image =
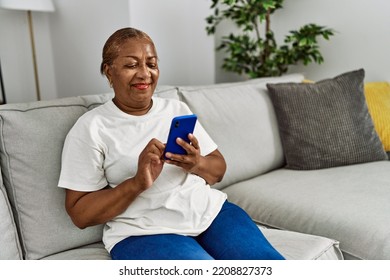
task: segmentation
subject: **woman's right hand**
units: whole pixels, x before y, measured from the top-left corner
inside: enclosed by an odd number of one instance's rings
[[[155,180],[157,179],[161,172],[164,164],[162,158],[165,148],[165,144],[161,143],[158,139],[152,139],[146,146],[139,156],[138,163],[138,169],[134,179],[137,185],[144,190],[150,188]]]

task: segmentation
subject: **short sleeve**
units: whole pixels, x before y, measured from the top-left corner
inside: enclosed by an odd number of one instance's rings
[[[108,185],[103,169],[104,155],[103,151],[74,136],[68,135],[65,141],[62,154],[62,164],[60,177],[58,186],[69,189],[80,191],[95,191],[103,188]]]

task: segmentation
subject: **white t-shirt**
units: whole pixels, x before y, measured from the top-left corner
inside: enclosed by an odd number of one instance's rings
[[[65,141],[62,157],[62,168],[58,186],[79,191],[97,191],[107,186],[114,187],[127,179],[135,176],[137,170],[138,156],[151,139],[155,138],[165,143],[167,138],[170,124],[173,117],[180,115],[193,114],[184,102],[153,97],[153,106],[147,114],[142,116],[135,116],[124,113],[111,101],[104,104],[84,114],[76,123],[69,133]],[[203,178],[186,172],[182,169],[173,165],[164,164],[163,170],[151,188],[140,194],[123,213],[106,223],[104,228],[103,239],[106,248],[109,252],[116,243],[130,236],[170,233],[195,236],[207,229],[221,208],[226,198],[226,194],[210,187]],[[193,134],[199,139],[201,155],[206,155],[214,151],[217,147],[198,121]]]

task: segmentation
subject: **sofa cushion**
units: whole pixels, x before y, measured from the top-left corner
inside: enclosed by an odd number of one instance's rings
[[[217,144],[227,163],[227,171],[222,182],[214,186],[221,189],[233,183],[244,180],[282,166],[284,162],[284,158],[275,115],[273,107],[268,95],[266,84],[270,82],[274,83],[283,82],[299,82],[303,80],[303,76],[298,74],[280,77],[255,79],[243,82],[235,83],[218,84],[209,86],[187,87],[179,87],[179,93],[192,111],[198,115],[199,120]]]
[[[91,244],[77,248],[72,249],[54,254],[43,258],[43,260],[111,260],[111,256],[105,248],[102,242]]]
[[[339,242],[331,239],[312,235],[274,229],[271,229],[259,226],[264,235],[273,246],[288,260],[339,260],[344,258],[339,247]],[[104,247],[103,243],[99,242],[51,255],[44,258],[44,260],[110,260],[111,258],[109,254]]]
[[[265,226],[327,237],[339,241],[341,249],[346,259],[366,259],[370,260],[379,259],[390,260],[390,229],[389,225],[390,217],[390,161],[378,161],[374,162],[317,170],[303,171],[280,169],[228,187],[223,190],[228,196],[229,200],[243,207],[255,221]]]
[[[273,246],[277,250],[288,260],[342,260],[343,256],[339,246],[339,242],[332,239],[319,236],[283,230],[273,229],[264,227],[260,227],[264,235]]]
[[[287,168],[303,170],[318,169],[388,159],[380,139],[377,134],[367,107],[363,89],[364,81],[364,69],[345,73],[334,78],[325,80],[315,83],[299,83],[267,84],[275,108],[283,146],[286,158]]]
[[[161,86],[157,86],[157,87],[154,94],[156,96],[163,98],[171,99],[180,100],[180,98],[178,94],[177,87],[167,85],[163,85]]]
[[[369,111],[372,117],[376,131],[377,131],[386,151],[390,153],[390,83],[386,82],[371,82],[365,84],[365,94]]]
[[[10,104],[0,107],[0,147],[1,165],[5,186],[15,213],[15,218],[20,232],[22,248],[26,259],[39,259],[50,254],[101,240],[102,232],[102,226],[93,227],[82,230],[75,227],[64,209],[64,200],[65,194],[64,190],[57,187],[60,170],[61,155],[63,143],[66,135],[78,117],[85,113],[88,109],[106,101],[112,95],[103,95],[92,97],[77,97],[51,101],[47,101],[19,104]]]
[[[22,259],[22,254],[19,242],[16,226],[13,217],[11,207],[9,203],[8,199],[3,183],[1,176],[0,177],[0,234],[0,260],[15,260]]]

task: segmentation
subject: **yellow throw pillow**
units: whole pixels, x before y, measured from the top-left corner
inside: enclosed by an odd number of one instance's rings
[[[373,120],[375,128],[383,144],[385,150],[388,152],[390,151],[390,83],[386,82],[369,82],[365,84],[365,95],[369,111]]]

